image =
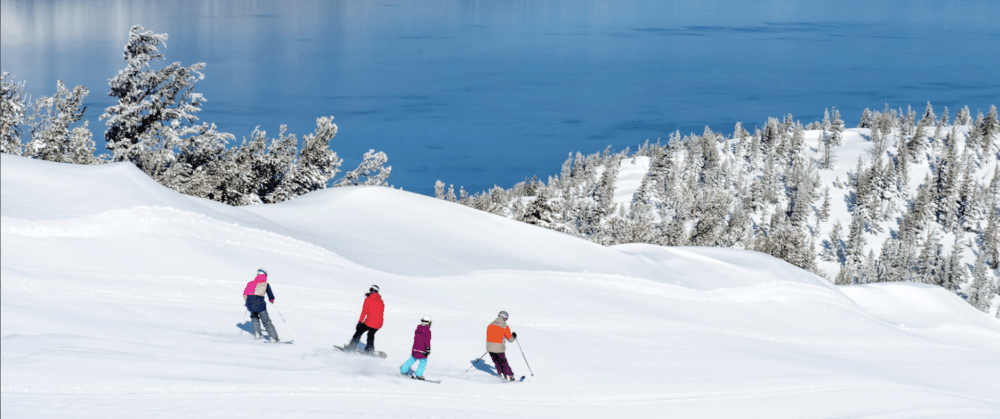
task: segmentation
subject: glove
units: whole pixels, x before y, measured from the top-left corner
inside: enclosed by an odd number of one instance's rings
[[[517,337],[517,336],[516,332],[512,332],[512,336],[515,340]]]
[[[269,303],[274,304],[274,300],[273,299],[269,301],[271,302]]]
[[[428,356],[430,355],[431,351],[432,350],[428,349],[425,351],[425,355]]]

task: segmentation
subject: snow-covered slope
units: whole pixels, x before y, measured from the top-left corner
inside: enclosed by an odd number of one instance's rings
[[[443,201],[385,188],[340,188],[318,192],[279,205],[233,208],[167,191],[128,165],[71,166],[2,155],[0,209],[0,328],[2,332],[0,407],[10,417],[688,417],[999,417],[1000,405],[1000,323],[939,289],[907,283],[838,288],[779,260],[753,252],[715,248],[667,248],[632,244],[608,248]],[[295,338],[295,345],[265,345],[248,336],[240,292],[259,266],[268,267],[277,302],[269,310],[283,339]],[[377,347],[390,355],[386,360],[363,359],[330,350],[350,338],[368,285],[379,284],[387,307],[385,327],[377,333]],[[484,329],[500,309],[509,311],[520,342],[507,345],[514,373],[528,375],[525,383],[499,384],[488,365],[466,371],[484,351]],[[393,374],[408,355],[414,328],[422,315],[434,316],[434,340],[427,376],[444,380],[440,386],[397,378]]]

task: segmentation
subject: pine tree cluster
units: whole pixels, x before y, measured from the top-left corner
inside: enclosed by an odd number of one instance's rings
[[[55,96],[40,98],[30,105],[24,96],[24,83],[13,82],[5,72],[0,78],[0,152],[51,161],[81,164],[99,164],[109,162],[129,162],[162,184],[179,192],[234,205],[281,202],[328,186],[365,185],[386,186],[390,170],[385,153],[369,150],[360,166],[334,181],[342,161],[329,147],[338,130],[332,116],[318,118],[316,131],[299,140],[282,125],[277,138],[268,138],[265,132],[257,129],[237,146],[227,147],[235,140],[232,134],[219,132],[214,124],[195,122],[205,98],[194,91],[195,83],[203,78],[204,62],[185,67],[176,62],[154,70],[150,64],[165,59],[158,46],[165,45],[167,34],[156,34],[134,25],[122,55],[127,65],[110,82],[109,95],[118,100],[99,117],[107,126],[104,136],[108,153],[95,157],[95,145],[88,121],[81,123],[86,109],[82,101],[90,91],[81,85],[69,91],[59,80]],[[25,143],[20,140],[25,133],[31,138]]]
[[[833,168],[837,149],[844,144],[845,124],[836,108],[821,121],[809,124],[817,141],[806,144],[806,127],[787,116],[782,120],[770,117],[765,126],[750,133],[738,122],[731,137],[707,130],[701,135],[672,134],[667,143],[643,144],[636,152],[607,150],[589,155],[570,154],[559,175],[549,176],[547,183],[534,177],[507,189],[495,186],[491,190],[471,195],[461,187],[459,196],[439,180],[435,196],[488,212],[584,238],[603,245],[642,243],[670,246],[710,246],[746,249],[766,253],[842,284],[906,281],[938,285],[967,297],[969,303],[986,312],[1000,291],[998,260],[1000,213],[1000,143],[996,107],[973,121],[966,106],[950,124],[947,108],[938,120],[930,103],[921,118],[911,109],[864,111],[857,131],[870,143],[868,158],[860,159],[846,180],[821,185],[820,171]],[[647,158],[648,170],[629,201],[615,200],[616,182],[622,163]],[[843,190],[850,219],[831,221],[831,186]],[[919,165],[930,168],[927,177],[912,186],[909,172]],[[993,176],[975,176],[993,163]],[[944,236],[952,238],[951,243],[942,242]]]

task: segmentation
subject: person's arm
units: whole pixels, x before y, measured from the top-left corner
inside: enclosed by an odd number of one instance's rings
[[[509,327],[506,327],[504,331],[504,337],[505,337],[507,341],[513,341],[514,339],[512,335],[512,333]]]
[[[368,299],[366,298],[364,302],[362,311],[361,315],[359,319],[359,323],[363,323],[366,318],[366,317],[370,310],[370,303]]]
[[[275,298],[272,292],[271,288],[269,284],[267,284],[266,290],[266,294],[267,294],[270,301],[272,303],[274,302]]]

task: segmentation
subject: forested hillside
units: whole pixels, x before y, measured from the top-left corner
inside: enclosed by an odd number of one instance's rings
[[[647,243],[671,246],[711,246],[749,249],[768,253],[841,284],[905,281],[939,285],[961,295],[978,309],[998,314],[998,237],[1000,230],[1000,170],[997,165],[1000,130],[996,108],[973,116],[967,107],[958,111],[952,120],[946,107],[938,117],[930,103],[921,115],[910,109],[865,111],[857,128],[848,129],[836,108],[822,121],[803,126],[789,115],[782,120],[773,118],[752,133],[737,123],[732,136],[706,130],[702,135],[673,133],[667,142],[645,143],[636,150],[605,151],[588,155],[570,154],[559,173],[544,181],[533,178],[507,189],[498,187],[473,195],[438,181],[436,197],[605,244]]]

